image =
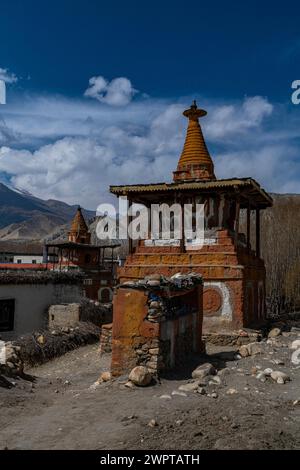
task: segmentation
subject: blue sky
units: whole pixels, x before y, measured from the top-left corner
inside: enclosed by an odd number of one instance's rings
[[[285,192],[299,192],[299,141],[300,107],[291,103],[291,83],[300,77],[300,3],[291,1],[281,2],[191,1],[138,1],[54,0],[50,2],[33,0],[0,0],[0,75],[7,83],[7,105],[0,105],[0,179],[27,190],[40,197],[62,199],[71,203],[80,203],[91,208],[106,199],[108,184],[168,180],[177,162],[183,142],[186,123],[181,113],[195,96],[209,114],[203,121],[203,128],[219,177],[253,176],[270,191]]]

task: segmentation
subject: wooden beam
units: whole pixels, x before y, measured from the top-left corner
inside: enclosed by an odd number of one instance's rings
[[[132,217],[128,215],[132,205],[132,199],[128,199],[128,212],[127,216],[128,238],[129,250],[129,254],[132,254],[133,252],[133,241],[131,235],[131,233],[129,231],[129,225],[131,221]]]
[[[250,201],[248,201],[247,214],[247,248],[249,252],[251,248],[250,236],[251,232],[251,225],[250,227],[251,221],[251,208]]]
[[[259,257],[260,257],[260,221],[260,209],[256,209],[256,256]]]
[[[182,199],[181,202],[181,234],[180,245],[180,249],[181,253],[184,253],[185,251],[185,236],[184,229],[185,231],[184,222],[184,203]]]
[[[236,205],[235,222],[235,246],[237,250],[238,242],[239,227],[240,211],[240,200],[238,196],[236,199]]]

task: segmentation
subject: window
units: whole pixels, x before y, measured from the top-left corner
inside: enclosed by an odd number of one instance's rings
[[[0,331],[12,331],[14,328],[14,321],[15,303],[15,299],[0,299]]]
[[[22,263],[22,260],[21,259],[17,259],[17,263],[20,264]]]
[[[93,281],[92,279],[84,279],[83,282],[84,285],[92,285]]]
[[[36,260],[32,260],[32,264],[36,264]]]

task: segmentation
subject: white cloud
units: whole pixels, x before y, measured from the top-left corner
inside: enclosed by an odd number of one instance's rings
[[[115,78],[109,82],[102,76],[96,76],[89,79],[89,86],[85,92],[84,91],[84,96],[96,99],[101,102],[113,106],[124,106],[129,104],[137,90],[134,89],[129,79],[124,77]]]
[[[14,83],[18,81],[18,79],[16,75],[8,70],[8,69],[0,67],[0,80],[2,80],[6,83]]]
[[[258,127],[262,123],[263,119],[271,115],[273,110],[273,105],[265,98],[258,96],[247,98],[240,104],[216,106],[212,112],[212,118],[207,127],[207,136],[212,139],[229,138],[234,135],[247,132],[251,129]]]
[[[0,135],[0,171],[11,177],[11,183],[42,198],[56,198],[71,203],[79,203],[88,208],[96,208],[99,203],[116,199],[108,193],[108,185],[164,181],[170,181],[183,146],[187,121],[181,114],[191,101],[188,97],[174,103],[170,101],[149,99],[133,101],[126,107],[112,107],[108,110],[94,101],[72,100],[56,96],[40,97],[33,96],[12,104],[4,109],[6,126],[2,126],[2,148]],[[278,120],[276,116],[283,113],[262,97],[251,97],[232,104],[202,101],[209,114],[201,122],[210,152],[214,160],[217,177],[252,176],[270,191],[291,191],[296,189],[299,171],[297,135],[294,130],[300,126],[296,113],[287,118]]]

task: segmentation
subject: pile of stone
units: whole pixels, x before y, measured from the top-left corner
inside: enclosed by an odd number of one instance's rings
[[[179,272],[170,277],[166,277],[159,274],[155,274],[147,276],[143,279],[135,281],[127,281],[123,283],[120,287],[151,290],[182,290],[191,289],[197,284],[202,284],[202,276],[196,273],[191,272],[187,274],[183,274]]]
[[[275,370],[277,371],[274,371],[270,368],[266,368],[266,369],[257,373],[256,378],[262,382],[266,382],[269,377],[275,382],[279,384],[284,384],[289,381],[290,381],[290,377],[285,373],[281,371]]]
[[[208,363],[204,363],[196,368],[192,373],[192,380],[185,384],[179,386],[178,390],[183,393],[190,392],[194,392],[203,395],[207,394],[205,388],[207,385],[211,385],[215,386],[221,384],[221,379],[218,372],[212,364]],[[212,396],[217,399],[217,394],[215,393],[216,396]]]
[[[108,324],[102,325],[101,329],[100,340],[100,345],[99,350],[100,354],[106,353],[110,353],[112,350],[112,322]]]
[[[159,369],[163,368],[164,365],[162,361],[164,359],[160,355],[159,340],[155,338],[151,339],[149,338],[148,342],[147,342],[135,349],[135,352],[137,356],[137,364],[145,366],[149,371],[150,373],[154,375],[158,373]]]
[[[19,356],[26,365],[34,366],[38,364],[42,364],[54,358],[62,355],[67,352],[87,344],[92,344],[99,341],[100,329],[97,325],[87,322],[78,322],[74,328],[66,327],[58,328],[55,330],[44,330],[25,335],[17,339],[13,344],[20,347]]]
[[[20,356],[20,346],[15,345],[11,342],[4,342],[1,344],[0,357],[1,361],[0,362],[0,374],[7,377],[19,377],[24,375],[24,364]]]

